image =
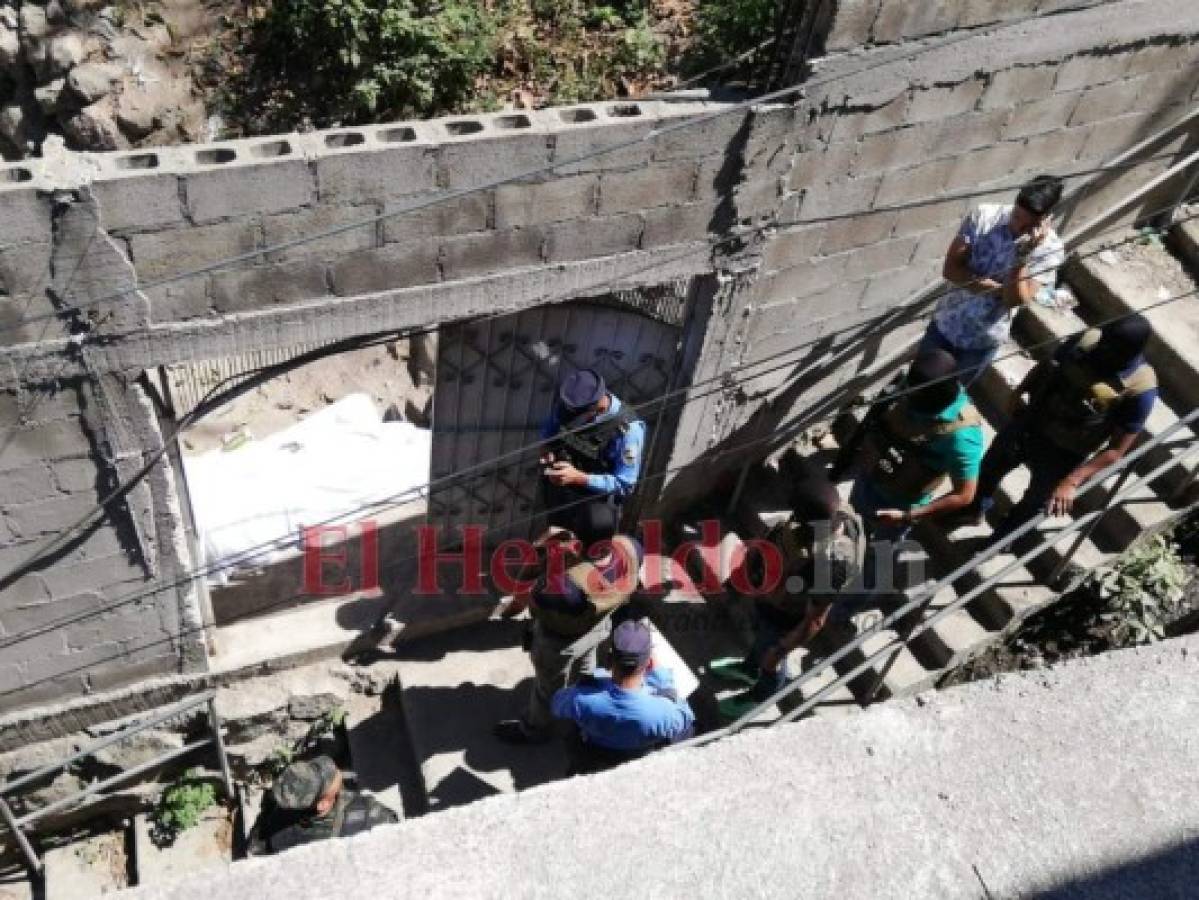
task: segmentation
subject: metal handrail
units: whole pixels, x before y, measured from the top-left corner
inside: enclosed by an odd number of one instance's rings
[[[222,781],[228,797],[234,797],[234,787],[221,729],[221,721],[215,706],[216,691],[208,690],[129,725],[78,750],[62,760],[43,767],[14,780],[0,783],[0,820],[13,834],[32,872],[42,872],[43,864],[23,829],[42,817],[73,806],[120,783],[208,745],[215,747],[221,769]],[[5,795],[57,773],[66,771],[72,763],[166,721],[175,718],[200,705],[207,705],[210,736],[164,752],[132,768],[90,785],[39,809],[35,809],[19,818],[15,816]]]
[[[941,591],[999,554],[1038,526],[1048,516],[1041,512],[931,585],[919,588],[908,601],[867,628],[854,638],[725,727],[674,745],[672,749],[703,745],[740,731],[769,709],[858,649],[869,639],[887,630],[912,613],[925,608]],[[1198,441],[1177,455],[1161,463],[1150,472],[1110,497],[1105,507],[1082,515],[1011,562],[913,628],[907,639],[919,635],[991,588],[1010,572],[1059,543],[1062,538],[1086,528],[1129,495],[1158,478],[1162,472],[1199,451]],[[1096,473],[1079,487],[1076,496],[1086,494],[1112,476],[1123,471],[1180,430],[1199,420],[1197,408],[1101,471]],[[825,686],[799,706],[783,715],[776,722],[790,721],[812,708],[825,695],[849,682],[888,652],[898,653],[907,642],[901,639],[877,650],[848,674]]]

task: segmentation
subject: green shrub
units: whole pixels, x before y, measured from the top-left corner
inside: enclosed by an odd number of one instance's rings
[[[721,65],[760,45],[773,35],[778,4],[776,0],[699,0],[696,15],[697,51],[695,64],[706,66]]]
[[[1115,565],[1099,570],[1095,576],[1095,588],[1106,605],[1099,619],[1111,625],[1113,644],[1142,643],[1163,639],[1165,626],[1181,602],[1188,579],[1188,572],[1173,543],[1159,535],[1146,542]]]
[[[214,786],[210,782],[200,780],[198,770],[193,769],[186,772],[164,790],[151,816],[153,839],[160,845],[169,845],[181,833],[195,826],[205,811],[217,803]]]
[[[494,61],[495,20],[476,0],[451,0],[438,4],[421,0],[275,0],[256,29],[257,52],[254,75],[265,78],[274,86],[274,97],[284,108],[279,111],[284,116],[306,115],[317,125],[369,121],[383,117],[428,116],[455,110],[470,99],[477,79]]]

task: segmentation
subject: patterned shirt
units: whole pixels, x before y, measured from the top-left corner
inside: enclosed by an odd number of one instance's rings
[[[1000,345],[1008,340],[1016,309],[1008,307],[1001,296],[993,294],[974,294],[962,287],[949,292],[937,306],[933,318],[937,328],[950,343],[962,349],[986,349]],[[1009,205],[981,204],[965,218],[958,233],[969,247],[968,267],[975,275],[1003,282],[1016,261],[1016,241],[1008,227],[1013,207]],[[1048,236],[1031,252],[1027,272],[1045,289],[1053,290],[1056,279],[1056,270],[1065,260],[1064,245],[1056,233],[1050,230]]]

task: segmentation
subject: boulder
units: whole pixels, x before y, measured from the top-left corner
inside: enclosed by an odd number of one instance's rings
[[[43,112],[49,114],[55,111],[66,82],[65,78],[58,78],[34,90],[34,96]]]
[[[20,60],[20,43],[17,28],[4,21],[0,21],[0,67],[8,68],[13,66]]]
[[[66,80],[70,90],[87,104],[93,103],[108,95],[119,81],[123,73],[122,68],[116,64],[95,62],[79,65],[72,69]]]
[[[145,730],[101,749],[92,754],[92,759],[103,768],[124,771],[136,767],[168,752],[181,748],[185,744],[182,735],[172,732],[156,730]]]
[[[28,39],[43,39],[49,32],[49,26],[45,9],[32,3],[23,3],[20,10],[20,30]]]
[[[292,696],[289,700],[288,710],[290,718],[306,722],[314,721],[342,705],[343,697],[330,693],[318,693],[316,694],[298,695]]]
[[[139,140],[150,134],[155,128],[157,123],[158,107],[151,95],[143,91],[135,90],[125,90],[117,100],[116,121],[121,130],[132,140]]]
[[[46,134],[38,110],[18,103],[11,103],[0,108],[0,135],[8,141],[17,152],[26,155],[36,149]]]
[[[84,55],[84,47],[82,39],[78,34],[68,32],[55,37],[48,42],[42,62],[42,72],[49,77],[64,75],[82,62]]]
[[[105,150],[122,149],[128,146],[128,142],[120,131],[111,117],[107,106],[101,101],[82,109],[62,122],[63,132],[74,150]]]

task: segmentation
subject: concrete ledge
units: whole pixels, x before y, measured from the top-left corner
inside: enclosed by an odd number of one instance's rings
[[[1199,698],[1199,636],[885,704],[848,718],[821,718],[734,738],[701,750],[661,754],[613,772],[483,801],[350,839],[305,847],[276,858],[236,863],[197,879],[137,891],[138,897],[204,898],[219,896],[323,897],[359,893],[390,896],[560,896],[565,884],[575,896],[607,896],[617,880],[651,896],[971,897],[990,896],[1186,896],[1199,876],[1199,786],[1194,777],[1194,717]],[[546,840],[507,840],[536,833]]]

